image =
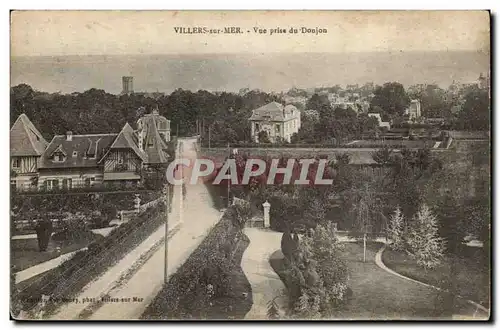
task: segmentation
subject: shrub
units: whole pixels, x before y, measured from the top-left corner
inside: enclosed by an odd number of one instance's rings
[[[45,219],[40,221],[36,224],[35,228],[37,235],[38,244],[40,253],[41,252],[45,252],[47,248],[50,240],[53,228],[52,222],[49,219]]]

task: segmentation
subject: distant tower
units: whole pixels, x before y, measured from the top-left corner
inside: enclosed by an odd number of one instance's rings
[[[122,79],[122,83],[123,87],[122,94],[129,94],[134,92],[133,87],[133,77],[131,76],[123,76]]]

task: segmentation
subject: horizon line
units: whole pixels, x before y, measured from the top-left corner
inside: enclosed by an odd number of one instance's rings
[[[188,56],[225,55],[290,55],[313,54],[357,54],[384,53],[388,54],[393,53],[399,54],[408,53],[456,53],[460,52],[477,53],[481,53],[487,55],[491,55],[490,50],[478,49],[473,50],[471,49],[444,49],[442,50],[382,50],[360,51],[344,51],[346,52],[336,51],[329,52],[321,51],[309,51],[299,52],[289,51],[291,52],[281,51],[255,52],[205,52],[193,53],[195,52],[187,53],[109,53],[107,54],[103,53],[95,54],[91,53],[85,54],[49,54],[27,55],[10,55],[11,58],[30,57],[59,57],[92,56],[181,56],[179,55]]]

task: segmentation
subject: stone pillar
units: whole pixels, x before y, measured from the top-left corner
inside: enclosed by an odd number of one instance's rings
[[[270,226],[270,218],[269,214],[270,206],[271,206],[269,202],[268,203],[267,199],[265,203],[263,203],[264,213],[264,228],[269,228]]]
[[[139,194],[135,194],[134,204],[134,208],[137,213],[139,213],[140,209],[140,205],[141,199],[140,200]]]

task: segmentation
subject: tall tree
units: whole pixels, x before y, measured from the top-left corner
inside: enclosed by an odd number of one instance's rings
[[[395,82],[389,82],[381,86],[376,86],[374,93],[374,97],[372,98],[370,106],[373,108],[377,106],[381,108],[384,112],[390,116],[399,115],[403,115],[404,111],[408,107],[410,103],[410,99],[407,94],[402,84]]]
[[[444,251],[445,243],[438,233],[438,220],[428,207],[424,203],[415,216],[415,220],[408,237],[409,253],[416,259],[417,263],[426,269],[430,269],[434,268],[441,263]]]

